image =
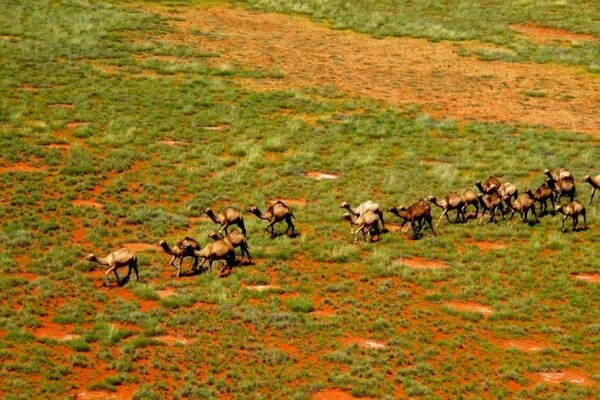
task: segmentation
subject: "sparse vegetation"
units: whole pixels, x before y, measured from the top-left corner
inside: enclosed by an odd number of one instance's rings
[[[375,398],[594,398],[600,396],[597,357],[600,313],[597,283],[577,278],[576,273],[598,276],[598,201],[590,201],[592,186],[580,183],[576,195],[586,206],[587,229],[563,235],[559,230],[563,215],[539,215],[539,224],[478,224],[468,217],[462,224],[440,224],[439,231],[415,241],[397,231],[400,222],[389,218],[379,242],[350,244],[339,206],[343,200],[356,204],[370,198],[386,209],[395,204],[409,204],[430,194],[462,193],[477,180],[494,173],[522,188],[539,186],[545,179],[543,168],[565,166],[578,178],[597,175],[600,148],[597,136],[529,125],[482,122],[474,114],[461,121],[434,118],[417,104],[393,104],[349,95],[331,86],[277,89],[269,85],[287,77],[277,66],[251,67],[228,63],[218,51],[193,44],[204,37],[215,47],[227,38],[223,30],[192,21],[187,43],[170,37],[189,8],[222,6],[195,0],[141,2],[69,0],[59,2],[8,0],[0,13],[0,186],[0,345],[2,396],[8,398],[68,398],[87,390],[138,398],[309,398],[326,389]],[[453,41],[467,61],[480,62],[468,42],[479,41],[499,46],[494,60],[524,61],[580,65],[582,77],[598,73],[597,6],[595,2],[493,2],[484,6],[467,0],[448,5],[438,2],[247,1],[223,5],[264,10],[301,13],[340,29],[351,29],[380,37],[391,35]],[[160,248],[141,245],[188,235],[204,239],[217,227],[201,211],[233,205],[240,211],[278,197],[292,208],[300,235],[273,240],[263,231],[267,223],[242,212],[254,264],[241,266],[225,277],[204,273],[175,279]],[[103,273],[82,260],[91,251],[104,255],[124,245],[138,246],[139,282],[101,287]],[[531,23],[593,36],[596,40],[538,44],[520,36],[511,26]],[[538,87],[518,89],[523,101],[553,101],[554,92],[541,81]],[[585,383],[544,383],[541,373],[580,373]],[[415,257],[444,263],[448,269],[411,269],[401,260]],[[526,351],[502,346],[516,339],[546,344],[543,351]],[[311,179],[312,171],[325,171],[338,179]],[[450,308],[450,302],[472,306],[475,312]],[[342,59],[328,61],[343,69]],[[226,252],[234,264],[232,244]],[[431,209],[434,219],[443,212]]]

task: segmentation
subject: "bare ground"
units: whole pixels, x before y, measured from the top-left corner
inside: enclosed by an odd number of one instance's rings
[[[600,104],[600,77],[577,67],[483,61],[458,55],[452,43],[432,43],[425,40],[406,38],[378,38],[346,31],[336,31],[302,17],[252,12],[223,5],[197,8],[182,8],[172,23],[176,30],[162,38],[169,42],[185,44],[195,49],[219,55],[208,60],[216,66],[255,69],[280,72],[284,77],[241,80],[243,84],[255,90],[319,87],[328,86],[352,96],[360,96],[383,101],[397,107],[417,105],[435,118],[450,118],[462,122],[474,120],[549,127],[598,135],[600,128],[598,108]],[[537,27],[534,32],[537,40],[544,39],[545,29]],[[549,41],[558,34],[554,29],[547,31]],[[470,47],[485,48],[485,44],[469,43]],[[524,28],[522,34],[527,35],[528,31]]]

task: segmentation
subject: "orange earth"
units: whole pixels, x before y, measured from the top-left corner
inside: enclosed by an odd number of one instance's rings
[[[600,129],[597,105],[600,91],[600,77],[584,73],[580,68],[551,65],[486,62],[458,56],[451,43],[431,43],[424,40],[407,38],[377,38],[346,31],[335,31],[301,17],[253,12],[233,7],[212,6],[180,8],[175,19],[169,20],[174,30],[164,34],[161,40],[219,54],[206,60],[216,66],[281,71],[282,78],[239,81],[252,90],[262,90],[330,86],[351,96],[362,96],[399,106],[416,104],[434,117],[455,119],[461,122],[476,120],[531,125],[570,130],[597,135]],[[101,381],[115,372],[82,367],[74,369],[76,389],[71,394],[76,399],[130,399],[139,384],[119,385],[117,391],[110,393],[85,389],[89,384]],[[36,337],[67,341],[78,337],[71,325],[60,325],[51,321],[61,304],[48,304],[42,326],[31,330]],[[312,368],[320,363],[315,355],[307,356],[298,348],[284,343],[285,338],[274,335],[263,339],[272,347],[299,359],[297,367]],[[565,381],[584,386],[590,385],[590,379],[574,370],[533,374],[534,381],[554,384]],[[197,341],[174,328],[155,339],[182,354]],[[159,301],[140,300],[125,288],[111,287],[103,290],[110,300],[120,299],[136,301],[141,312],[160,309]],[[528,25],[514,27],[521,35],[541,41],[567,38],[565,32]],[[362,350],[375,352],[388,346],[382,341],[354,336],[352,332],[344,332],[339,341],[344,346],[359,346]],[[533,352],[551,347],[533,340],[490,340],[501,348]],[[437,261],[412,258],[395,261],[415,269],[446,269],[448,265]],[[445,302],[444,306],[460,311],[493,314],[491,307],[468,302]],[[354,399],[347,391],[327,388],[314,394],[314,400]],[[292,267],[302,273],[338,267],[306,260],[294,260]],[[348,310],[322,305],[311,313],[312,317],[326,321]],[[283,300],[289,297],[277,283],[244,286],[247,290],[273,292]],[[396,286],[409,292],[412,299],[424,295],[426,291],[395,277],[389,279]],[[43,170],[27,163],[0,167],[0,172],[39,172]],[[160,251],[156,245],[148,243],[124,243],[125,247],[138,251]],[[72,205],[103,210],[104,204],[91,200],[73,200]],[[484,242],[470,242],[482,251],[505,249],[506,245]],[[146,359],[143,363],[148,372],[143,381],[151,381],[158,369]],[[221,40],[213,40],[201,35],[189,35],[190,30],[217,32]],[[316,179],[334,179],[338,176],[312,170],[306,176]],[[413,310],[431,305],[424,301],[409,309],[403,309],[398,312],[410,320]],[[172,282],[172,270],[165,268],[165,272],[153,283]],[[176,296],[175,289],[156,290],[161,300]],[[74,234],[75,243],[84,244],[86,230],[80,227]],[[350,272],[340,271],[340,277],[357,283],[360,277]],[[355,298],[359,302],[371,295],[371,291],[356,289]],[[572,276],[589,282],[598,282],[598,274]],[[524,93],[531,90],[542,90],[546,96],[529,98]],[[100,283],[104,273],[98,270],[89,273],[95,283]],[[90,193],[98,196],[111,178],[101,183]],[[216,311],[197,302],[193,307],[209,314]],[[168,16],[172,14],[158,6],[144,6]],[[306,199],[286,200],[298,206],[305,206]],[[434,332],[434,340],[445,340],[444,332]],[[166,139],[163,144],[171,146],[186,143]],[[593,40],[587,37],[573,35],[573,40]],[[67,128],[74,129],[81,124],[73,121]],[[71,104],[55,104],[54,107],[69,108]],[[316,284],[324,286],[328,283],[316,278]],[[514,392],[522,387],[512,382]],[[274,272],[269,282],[277,282]],[[321,299],[315,298],[313,304],[319,304]],[[224,129],[218,126],[203,129]],[[32,275],[22,271],[22,277]],[[168,378],[167,385],[175,386]],[[229,398],[224,392],[220,398]]]

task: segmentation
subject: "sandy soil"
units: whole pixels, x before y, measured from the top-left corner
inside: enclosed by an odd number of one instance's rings
[[[476,120],[540,126],[597,134],[600,130],[600,118],[597,111],[600,100],[600,77],[586,72],[581,68],[564,66],[481,61],[470,57],[459,57],[452,43],[431,43],[425,40],[406,38],[376,38],[347,31],[338,31],[313,23],[306,18],[274,14],[257,13],[223,6],[183,8],[172,23],[176,31],[165,36],[163,40],[184,44],[200,51],[219,54],[207,61],[223,68],[235,67],[280,72],[284,77],[273,79],[245,79],[241,83],[255,90],[281,89],[329,86],[353,96],[362,96],[387,102],[398,107],[416,104],[429,114],[439,118],[451,118],[461,122]],[[518,28],[521,34],[539,41],[554,40],[562,32],[529,25]],[[469,43],[470,48],[485,48],[485,44]],[[190,30],[204,32],[211,35],[189,35]],[[526,95],[532,91],[544,94],[540,97]],[[594,38],[576,36],[580,40],[594,40]]]

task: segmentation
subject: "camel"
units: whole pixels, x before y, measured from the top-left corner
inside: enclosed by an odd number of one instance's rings
[[[295,227],[292,221],[294,217],[292,210],[281,201],[278,201],[269,207],[266,212],[262,213],[257,207],[251,207],[247,210],[260,219],[268,220],[269,223],[265,229],[268,233],[269,231],[272,239],[275,236],[274,224],[283,221],[287,222],[287,228],[285,232],[286,234],[291,228],[291,236],[293,236],[295,231]]]
[[[565,221],[570,216],[573,220],[573,231],[575,231],[578,223],[578,218],[580,215],[583,216],[584,224],[584,228],[582,229],[587,229],[586,212],[585,206],[580,202],[575,200],[564,206],[559,205],[556,207],[556,211],[563,214],[565,216],[562,220],[562,231],[565,231],[564,225]]]
[[[389,211],[404,220],[401,225],[402,228],[407,221],[412,227],[414,236],[418,237],[423,225],[424,220],[430,227],[435,237],[436,233],[432,225],[431,208],[425,200],[421,199],[407,208],[403,206],[396,208],[395,206],[390,208]]]
[[[555,198],[555,202],[558,203],[563,195],[569,196],[571,202],[575,199],[576,191],[575,182],[571,180],[555,180],[552,178],[546,178],[545,182],[555,193],[556,197]]]
[[[562,167],[560,167],[555,171],[553,172],[548,169],[544,169],[544,174],[549,178],[555,180],[553,181],[558,181],[565,180],[574,182],[574,178],[573,176],[569,171]]]
[[[362,232],[364,241],[367,242],[366,236],[369,236],[369,242],[373,242],[373,236],[377,236],[379,238],[380,234],[379,225],[379,218],[377,214],[373,211],[367,210],[362,215],[358,217],[353,214],[349,213],[345,213],[342,218],[350,222],[352,229],[352,225],[357,225],[358,227],[354,233],[354,244],[356,244],[358,240],[358,233]]]
[[[479,180],[475,182],[475,186],[484,194],[489,194],[491,189],[494,187],[497,189],[501,187],[501,183],[499,179],[493,176],[490,176],[485,182],[483,186],[482,185],[481,181],[479,181]]]
[[[345,201],[340,205],[340,208],[345,208],[351,214],[359,218],[363,213],[367,211],[371,211],[375,213],[378,217],[381,222],[383,231],[386,232],[385,224],[382,210],[380,206],[376,203],[370,200],[368,200],[355,208],[351,207],[349,203]]]
[[[518,196],[518,190],[516,186],[510,182],[506,182],[501,185],[500,181],[496,178],[491,175],[482,187],[481,181],[476,181],[474,185],[478,188],[481,193],[488,195],[494,191],[498,191],[499,195],[503,198],[507,196],[511,196],[516,200]]]
[[[224,265],[219,274],[223,275],[224,269],[229,268],[229,273],[237,261],[232,244],[222,239],[217,240],[208,244],[200,251],[195,250],[194,252],[195,256],[202,260],[198,268],[202,269],[202,267],[207,260],[209,261],[209,271],[212,271],[212,263],[217,260],[224,260]]]
[[[592,187],[593,188],[591,196],[589,201],[589,205],[591,205],[594,195],[597,189],[600,189],[600,175],[594,176],[596,177],[591,177],[587,174],[583,179],[584,184],[585,182],[589,183]]]
[[[99,258],[93,253],[85,257],[85,260],[109,267],[105,272],[105,279],[104,286],[109,286],[108,275],[112,272],[114,272],[118,285],[121,286],[126,282],[127,282],[131,274],[132,268],[135,272],[136,276],[136,281],[139,281],[138,267],[137,260],[137,255],[132,251],[126,248],[122,248],[110,253],[107,257]],[[117,270],[124,267],[128,267],[128,276],[121,281],[120,280]]]
[[[504,199],[508,207],[512,209],[512,212],[509,218],[508,225],[516,212],[520,212],[519,213],[523,222],[528,222],[528,213],[530,209],[535,218],[535,222],[539,222],[535,210],[535,196],[530,189],[526,189],[523,194],[520,195],[517,200],[513,201],[511,196],[504,197]]]
[[[499,194],[497,190],[496,190],[485,196],[481,193],[478,195],[480,204],[482,211],[479,223],[481,223],[486,211],[490,211],[490,218],[488,222],[494,222],[495,214],[497,210],[500,210],[503,220],[504,218],[504,209],[502,205],[502,199]]]
[[[465,205],[464,206],[464,211],[465,217],[467,213],[466,209],[469,205],[473,205],[475,208],[475,218],[477,218],[479,211],[479,199],[477,195],[473,192],[469,190],[466,190],[465,192],[461,194],[461,197]]]
[[[194,239],[186,236],[185,238],[177,242],[173,248],[169,247],[169,246],[165,240],[160,240],[157,244],[168,254],[172,256],[169,264],[177,270],[176,277],[179,278],[183,259],[186,257],[190,257],[194,258],[194,264],[191,270],[195,270],[198,263],[199,262],[198,257],[195,256],[194,251],[201,248],[198,242]],[[177,259],[179,260],[179,265],[175,265],[174,261]]]
[[[249,264],[252,264],[251,256],[250,255],[246,237],[243,234],[236,230],[233,230],[226,235],[222,236],[216,233],[209,234],[208,236],[215,241],[222,239],[227,242],[231,244],[235,248],[240,247],[241,253],[241,257],[238,263],[242,263],[245,254],[247,256]]]
[[[435,196],[429,196],[428,201],[435,205],[443,210],[442,214],[436,225],[438,226],[445,215],[449,223],[451,223],[450,219],[448,215],[448,211],[455,210],[457,211],[457,214],[455,222],[459,222],[459,218],[462,218],[463,221],[466,221],[465,208],[465,204],[463,198],[455,192],[449,192],[439,203]]]
[[[550,200],[554,211],[555,207],[555,199],[554,192],[549,186],[546,182],[543,182],[536,190],[534,194],[535,200],[540,203],[540,215],[546,214],[548,206],[547,204],[547,200]]]
[[[239,210],[231,207],[226,207],[221,213],[215,214],[211,208],[206,208],[203,213],[207,215],[213,222],[220,225],[221,227],[218,231],[219,234],[224,231],[226,235],[228,233],[227,228],[232,225],[237,225],[241,229],[243,234],[246,235],[246,231],[244,223],[243,217]]]

